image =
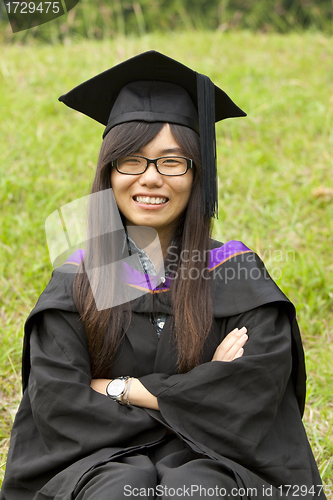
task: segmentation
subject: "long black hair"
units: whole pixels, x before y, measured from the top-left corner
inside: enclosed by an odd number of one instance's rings
[[[176,279],[171,281],[171,302],[173,314],[173,334],[178,352],[178,370],[181,374],[199,364],[204,342],[210,330],[212,322],[212,305],[209,280],[207,278],[208,259],[210,244],[211,220],[203,215],[201,209],[201,172],[200,141],[195,131],[183,126],[170,124],[171,132],[185,155],[194,161],[194,178],[189,203],[180,217],[173,238],[173,254],[177,254],[177,269],[173,269]],[[130,303],[126,303],[102,310],[97,309],[91,284],[84,266],[95,266],[100,263],[93,262],[94,256],[98,254],[94,245],[109,245],[112,252],[112,242],[107,237],[97,240],[92,238],[88,244],[84,265],[76,275],[74,282],[74,300],[86,330],[91,361],[93,378],[110,378],[112,362],[131,317]],[[152,140],[163,129],[164,123],[129,122],[114,127],[106,136],[102,144],[91,193],[95,193],[111,188],[111,162],[119,157],[135,153]],[[92,205],[88,216],[90,227],[96,227],[99,215]],[[185,250],[190,257],[194,252],[202,258],[181,260]],[[101,272],[98,281],[113,279]],[[113,286],[115,291],[116,284],[105,283],[109,288]]]

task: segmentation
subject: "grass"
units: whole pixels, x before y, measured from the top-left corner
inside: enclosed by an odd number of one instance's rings
[[[52,270],[45,242],[44,223],[49,214],[62,205],[88,193],[101,141],[102,126],[57,102],[57,97],[85,79],[135,54],[153,48],[169,55],[208,75],[230,95],[249,114],[246,119],[228,120],[217,125],[220,187],[219,218],[215,225],[215,236],[223,241],[239,238],[263,257],[269,270],[282,289],[296,305],[305,347],[308,372],[307,405],[304,422],[325,486],[332,491],[333,463],[332,343],[333,337],[333,297],[332,232],[333,226],[332,125],[333,97],[332,40],[320,34],[254,35],[249,33],[189,32],[184,34],[148,35],[138,38],[121,38],[100,42],[88,41],[51,46],[2,46],[0,64],[0,106],[2,110],[0,161],[1,236],[0,241],[0,361],[2,374],[0,401],[0,462],[4,464],[8,447],[10,430],[20,396],[20,359],[23,323],[49,279]]]
[[[332,35],[332,20],[333,12],[331,0],[267,0],[260,2],[253,0],[162,0],[158,2],[150,0],[138,0],[131,2],[124,2],[117,0],[101,0],[97,3],[93,0],[80,0],[78,4],[64,16],[57,17],[49,24],[44,24],[13,34],[10,28],[4,2],[0,4],[0,40],[10,44],[19,42],[26,44],[37,40],[51,44],[61,41],[65,43],[78,36],[92,40],[108,40],[120,35],[134,34],[140,36],[153,32],[158,33],[177,30],[214,30],[229,31],[246,29],[253,32],[280,33],[301,32],[305,30],[324,32],[328,35]],[[20,27],[29,26],[30,21],[37,21],[34,16],[32,20],[23,13],[19,22]],[[15,6],[10,10],[13,15]]]

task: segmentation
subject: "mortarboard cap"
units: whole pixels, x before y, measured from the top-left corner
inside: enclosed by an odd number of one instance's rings
[[[202,209],[205,216],[212,217],[217,213],[217,186],[215,122],[232,117],[247,116],[229,97],[223,90],[213,84],[208,77],[196,72],[175,60],[155,51],[148,51],[125,61],[84,82],[59,98],[66,105],[91,117],[105,126],[103,138],[114,125],[131,121],[166,122],[184,125],[198,132],[200,137],[202,164]]]

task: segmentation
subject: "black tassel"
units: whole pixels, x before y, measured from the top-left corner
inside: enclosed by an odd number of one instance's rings
[[[204,214],[209,217],[217,217],[218,208],[217,189],[216,145],[215,122],[215,88],[213,83],[207,76],[197,73],[197,88],[198,108],[201,152],[202,164],[202,210]]]

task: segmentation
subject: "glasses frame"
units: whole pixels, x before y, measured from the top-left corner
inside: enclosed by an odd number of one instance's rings
[[[118,159],[114,160],[111,162],[111,166],[115,167],[118,172],[123,175],[141,175],[146,172],[150,164],[154,164],[158,173],[161,175],[173,177],[176,176],[181,176],[186,174],[189,169],[193,168],[193,160],[186,157],[180,156],[164,156],[153,159],[148,158],[143,156],[135,155],[128,155],[128,156],[136,158],[141,158],[146,160],[147,164],[145,168],[142,172],[138,173],[134,173],[124,172],[120,171],[118,167]],[[159,160],[163,158],[181,158],[186,160],[186,171],[180,174],[167,174],[160,172],[157,163],[158,159]]]

